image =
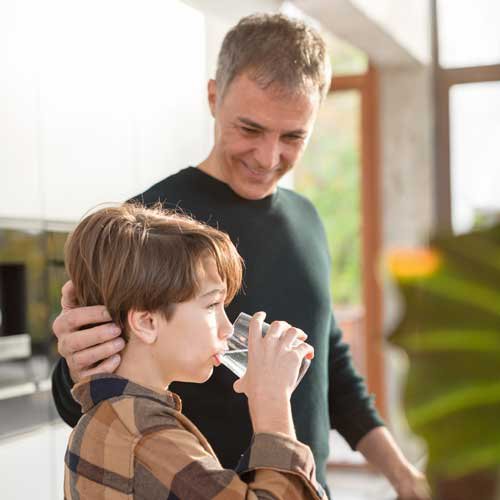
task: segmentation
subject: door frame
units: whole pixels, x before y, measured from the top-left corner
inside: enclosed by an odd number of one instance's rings
[[[387,416],[383,350],[383,298],[381,285],[378,276],[378,271],[382,245],[381,236],[381,189],[380,172],[379,79],[377,70],[370,64],[365,74],[338,76],[332,79],[329,93],[357,90],[360,94],[361,100],[360,160],[361,166],[361,246],[363,303],[365,311],[364,326],[364,342],[366,369],[366,381],[369,392],[376,395],[376,406],[383,419]]]

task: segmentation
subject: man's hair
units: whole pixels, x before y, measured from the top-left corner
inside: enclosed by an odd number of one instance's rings
[[[104,304],[111,315],[113,321],[122,328],[124,338],[128,338],[127,314],[129,310],[160,312],[168,320],[172,315],[175,304],[189,300],[198,293],[201,261],[206,256],[214,258],[220,277],[227,285],[226,304],[231,301],[241,286],[243,265],[242,260],[228,235],[216,229],[181,214],[163,210],[160,205],[150,208],[132,204],[127,204],[117,207],[103,208],[85,217],[67,239],[65,247],[66,270],[75,287],[76,299],[79,306]]]
[[[225,36],[218,57],[216,75],[218,95],[223,98],[233,80],[244,72],[264,89],[276,83],[276,88],[293,93],[306,92],[317,89],[322,99],[328,93],[331,81],[331,69],[325,42],[316,31],[301,21],[278,14],[255,14],[241,19]]]

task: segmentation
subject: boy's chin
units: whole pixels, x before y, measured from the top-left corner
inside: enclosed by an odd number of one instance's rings
[[[203,372],[198,373],[191,376],[187,376],[182,379],[181,379],[175,380],[179,382],[196,383],[203,383],[209,380],[212,375],[214,370],[213,366],[211,366]]]
[[[209,380],[212,375],[214,370],[213,366],[211,366],[206,374],[204,374],[204,375],[199,382],[199,383],[203,383]]]

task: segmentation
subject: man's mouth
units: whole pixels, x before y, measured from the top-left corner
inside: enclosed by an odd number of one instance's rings
[[[250,173],[252,177],[261,180],[265,180],[268,178],[273,176],[280,169],[281,165],[278,166],[271,169],[256,168],[249,165],[243,161],[240,161],[246,170]]]

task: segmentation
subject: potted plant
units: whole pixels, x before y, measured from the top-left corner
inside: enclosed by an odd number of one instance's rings
[[[464,235],[441,237],[434,240],[428,248],[416,250],[395,250],[389,254],[388,263],[389,271],[402,294],[405,306],[401,320],[389,340],[404,350],[409,355],[410,366],[405,389],[404,406],[409,425],[416,434],[424,438],[427,444],[429,457],[427,473],[433,489],[434,498],[441,500],[498,500],[500,496],[499,480],[500,460],[500,224],[488,229],[478,230]]]

